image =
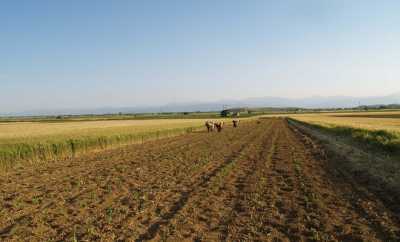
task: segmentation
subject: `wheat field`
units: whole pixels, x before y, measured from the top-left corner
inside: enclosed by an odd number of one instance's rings
[[[50,141],[68,138],[78,138],[90,136],[104,136],[129,133],[132,134],[137,133],[158,131],[167,129],[186,128],[198,126],[203,124],[205,120],[193,119],[158,119],[156,120],[122,120],[100,121],[59,122],[22,122],[0,123],[0,144],[6,144],[40,140],[41,142]]]
[[[25,165],[27,161],[32,164],[37,164],[46,161],[71,157],[91,151],[108,149],[128,144],[141,143],[149,140],[179,135],[187,133],[197,129],[202,128],[205,120],[199,119],[158,119],[154,120],[128,120],[94,121],[54,122],[20,122],[0,123],[0,168],[7,169],[19,165]]]

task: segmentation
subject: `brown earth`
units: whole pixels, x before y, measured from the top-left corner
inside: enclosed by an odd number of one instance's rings
[[[400,241],[398,216],[375,195],[335,169],[335,159],[326,158],[325,152],[318,144],[282,119],[265,119],[258,123],[254,122],[242,123],[238,129],[227,128],[220,133],[209,133],[203,132],[136,145],[83,157],[65,162],[58,162],[39,167],[21,169],[0,176],[0,241],[141,241],[145,240],[164,241]]]

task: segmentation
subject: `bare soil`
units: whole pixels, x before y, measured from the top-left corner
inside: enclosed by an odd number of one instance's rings
[[[222,241],[400,241],[399,216],[383,202],[379,196],[391,196],[383,193],[378,196],[372,193],[335,168],[335,160],[327,157],[324,149],[316,142],[283,119],[263,119],[263,121],[243,123],[238,129],[226,128],[220,133],[201,132],[84,156],[78,159],[44,165],[40,167],[28,167],[0,176],[0,241]]]

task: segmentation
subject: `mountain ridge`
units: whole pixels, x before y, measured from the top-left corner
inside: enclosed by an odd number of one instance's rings
[[[172,112],[196,112],[219,111],[225,108],[243,107],[256,108],[260,107],[283,108],[289,107],[306,108],[351,108],[359,106],[396,104],[400,104],[400,92],[396,92],[385,96],[358,97],[344,96],[313,96],[301,98],[292,98],[268,96],[262,97],[253,97],[242,99],[224,99],[216,101],[206,102],[190,102],[172,103],[156,106],[149,106],[113,107],[83,108],[68,108],[35,110],[31,110],[22,112],[4,113],[0,112],[0,116],[34,116],[49,115],[100,114],[125,113],[149,113]]]

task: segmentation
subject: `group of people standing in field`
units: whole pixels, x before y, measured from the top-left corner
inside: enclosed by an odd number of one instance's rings
[[[221,132],[224,126],[224,121],[220,120],[221,121],[211,121],[209,120],[205,122],[205,126],[206,126],[208,132],[214,132],[212,131],[217,130],[219,132]],[[237,119],[233,119],[232,122],[234,128],[237,128],[239,124],[239,120]]]

